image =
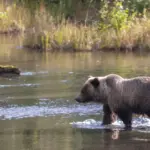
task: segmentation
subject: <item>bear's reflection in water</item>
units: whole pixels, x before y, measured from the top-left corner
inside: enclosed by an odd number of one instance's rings
[[[76,141],[78,144],[78,149],[85,150],[128,150],[138,150],[136,149],[148,150],[150,146],[150,134],[144,134],[146,133],[141,134],[140,132],[120,130],[114,129],[116,130],[106,129],[102,129],[104,130],[99,129],[93,130],[95,129],[78,129],[77,132],[78,132]]]

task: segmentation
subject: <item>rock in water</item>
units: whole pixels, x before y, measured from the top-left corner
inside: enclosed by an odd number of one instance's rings
[[[6,75],[6,76],[10,74],[13,75],[20,75],[20,71],[17,67],[9,65],[3,65],[5,66],[1,65],[0,66],[0,76]]]

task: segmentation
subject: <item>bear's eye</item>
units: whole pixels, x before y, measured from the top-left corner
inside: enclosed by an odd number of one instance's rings
[[[86,93],[85,90],[81,90],[81,93],[84,94]]]
[[[82,94],[86,94],[88,90],[87,87],[84,87],[81,91]]]
[[[82,88],[81,93],[83,94],[87,94],[89,90],[87,89],[89,89],[88,86],[89,85],[86,85]]]

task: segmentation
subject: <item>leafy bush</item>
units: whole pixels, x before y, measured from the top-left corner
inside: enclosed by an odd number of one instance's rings
[[[100,19],[99,28],[101,31],[105,30],[109,28],[113,28],[117,32],[128,27],[129,27],[130,21],[134,18],[136,13],[132,13],[131,15],[128,8],[124,8],[123,3],[118,1],[114,2],[113,6],[110,6],[108,1],[104,0],[103,2],[103,6],[99,12],[100,14]]]
[[[145,10],[148,10],[146,9],[150,8],[150,1],[148,0],[123,0],[125,5],[131,10],[138,13],[139,14],[143,14]]]

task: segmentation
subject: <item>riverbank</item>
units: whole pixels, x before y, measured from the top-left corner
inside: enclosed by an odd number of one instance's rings
[[[51,50],[49,51],[56,50],[60,50],[83,51],[108,50],[118,50],[122,51],[126,50],[133,51],[137,49],[150,49],[149,41],[150,33],[150,29],[149,27],[144,25],[149,25],[150,21],[150,20],[146,20],[146,21],[137,22],[131,26],[128,30],[123,30],[118,33],[118,34],[112,29],[106,31],[102,33],[102,32],[98,31],[96,27],[92,26],[82,26],[84,25],[79,26],[79,27],[73,24],[67,23],[69,24],[63,24],[56,28],[55,28],[51,31],[43,32],[40,34],[32,34],[31,38],[35,40],[25,39],[25,47],[33,49],[46,50]],[[28,34],[27,37],[28,39]]]
[[[113,29],[109,29],[106,31],[102,32],[97,29],[98,28],[93,25],[94,26],[89,26],[83,25],[77,26],[74,24],[69,23],[65,24],[62,24],[57,27],[54,27],[52,31],[43,32],[37,36],[36,34],[32,35],[35,40],[30,42],[26,44],[30,48],[37,48],[47,50],[72,50],[76,51],[78,50],[83,51],[108,50],[126,50],[133,51],[137,49],[150,49],[150,43],[149,39],[150,35],[150,21],[149,19],[147,20],[138,20],[131,24],[130,28],[122,30],[118,33]]]
[[[95,19],[89,23],[87,18],[82,22],[80,22],[63,17],[61,20],[54,18],[42,5],[42,9],[35,11],[33,16],[29,10],[21,6],[12,5],[4,9],[3,5],[0,6],[0,19],[1,23],[0,28],[0,34],[16,34],[24,33],[24,39],[23,46],[27,48],[32,49],[43,51],[53,51],[57,50],[74,51],[97,51],[102,50],[107,51],[136,51],[137,49],[146,50],[150,50],[150,19],[146,13],[142,17],[138,17],[135,15],[131,18],[126,9],[119,8],[123,6],[122,3],[116,3],[112,10],[103,18],[103,23],[99,20]],[[99,28],[103,25],[103,29]],[[107,10],[103,10],[104,13]],[[110,17],[114,19],[110,20]],[[118,14],[118,16],[115,15]]]

